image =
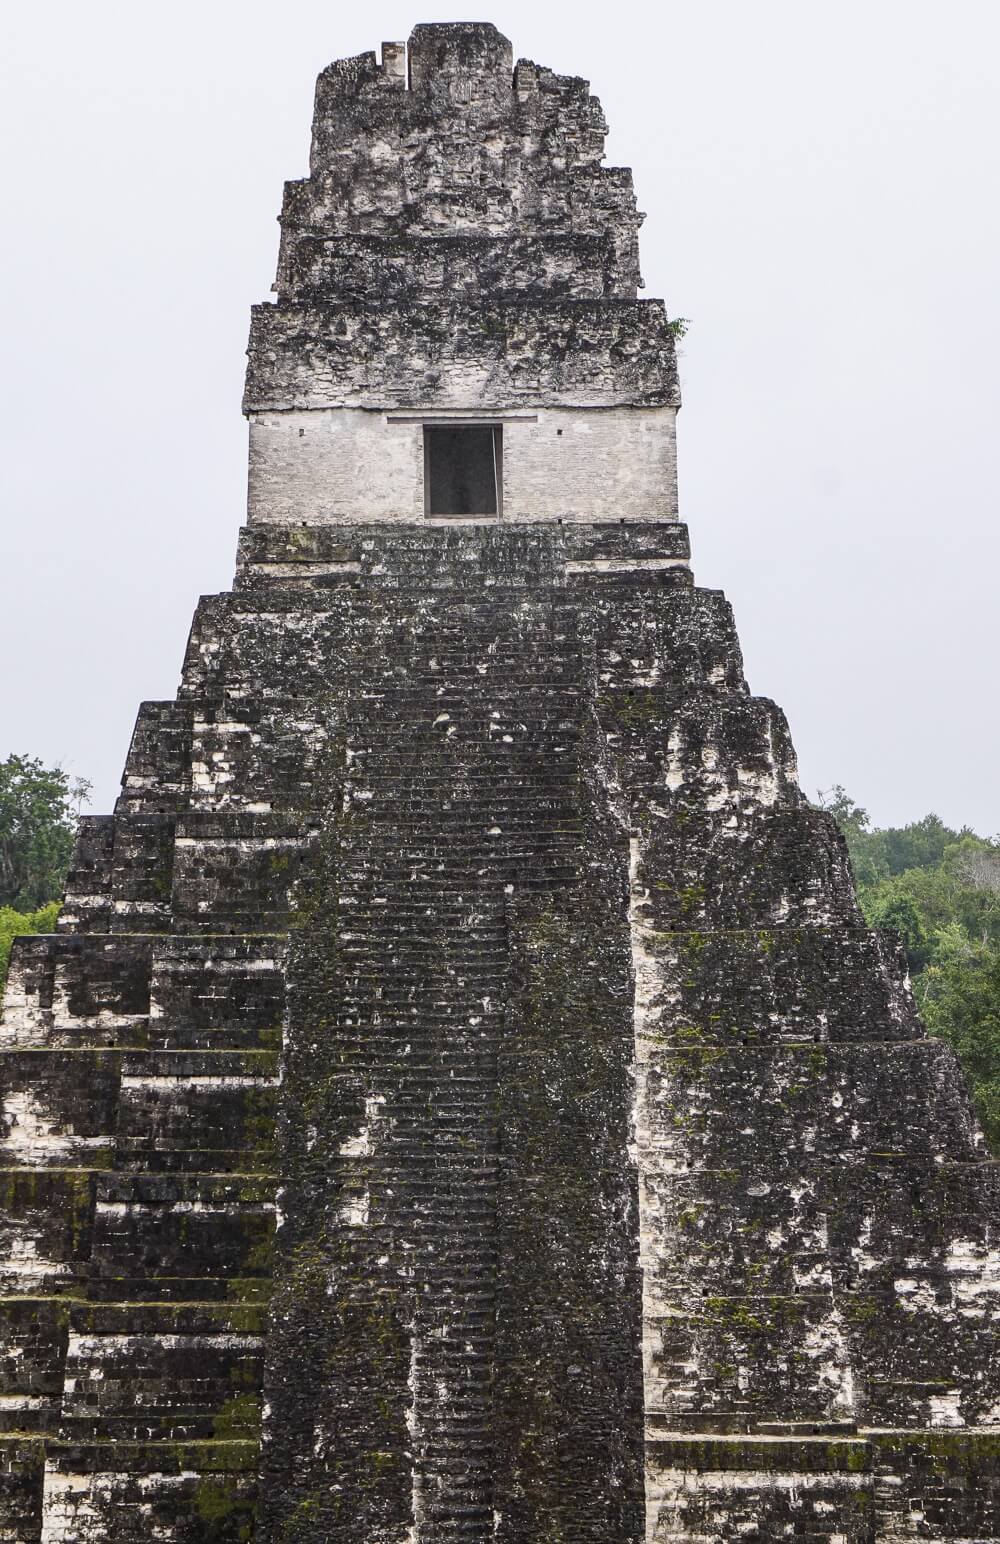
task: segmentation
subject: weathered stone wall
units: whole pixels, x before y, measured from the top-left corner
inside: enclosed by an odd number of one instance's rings
[[[637,236],[639,222],[629,169],[602,167],[607,124],[587,82],[520,61],[512,72],[511,44],[488,24],[416,27],[408,45],[409,80],[366,54],[331,64],[317,82],[309,179],[286,184],[277,288],[280,300],[342,301],[353,295],[368,301],[398,286],[398,295],[421,300],[466,298],[553,299],[559,297],[634,300],[639,278]]]
[[[253,310],[245,411],[351,406],[417,409],[475,409],[487,417],[491,410],[543,406],[657,406],[678,404],[672,335],[661,301],[554,301],[475,306],[421,303],[415,308],[378,304],[262,306]]]

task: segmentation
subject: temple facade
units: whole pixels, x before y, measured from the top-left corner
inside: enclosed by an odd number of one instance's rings
[[[659,300],[639,300],[638,214],[629,171],[603,166],[605,118],[587,83],[520,59],[491,24],[419,25],[409,40],[329,66],[317,81],[309,178],[285,187],[275,301],[254,308],[244,408],[249,421],[249,497],[233,589],[198,603],[176,699],[141,704],[114,815],[82,819],[58,933],[16,943],[0,1030],[4,1196],[0,1266],[0,1541],[25,1544],[714,1544],[725,1540],[873,1544],[1000,1537],[1000,1186],[952,1052],[921,1028],[896,939],[864,927],[841,835],[803,796],[782,711],[749,691],[726,597],[695,586],[676,494],[677,330]]]

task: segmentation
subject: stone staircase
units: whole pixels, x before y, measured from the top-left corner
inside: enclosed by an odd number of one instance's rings
[[[401,660],[346,701],[327,825],[329,878],[307,904],[319,914],[293,946],[288,1081],[305,1099],[318,1071],[308,1000],[337,1009],[318,1061],[336,1086],[330,1097],[338,1136],[354,1102],[359,1124],[321,1163],[322,1183],[338,1196],[341,1236],[325,1242],[332,1291],[356,1306],[389,1296],[410,1345],[408,1360],[381,1374],[378,1399],[338,1361],[335,1384],[288,1380],[289,1343],[274,1346],[266,1517],[275,1536],[303,1516],[330,1538],[351,1537],[358,1523],[338,1515],[337,1497],[350,1488],[367,1496],[367,1527],[384,1525],[400,1502],[426,1540],[493,1537],[497,1463],[495,1423],[500,1194],[506,1159],[501,1146],[500,1069],[509,1000],[510,916],[518,905],[539,906],[576,885],[586,861],[580,785],[581,687],[573,610],[544,592],[529,602],[504,592],[487,603],[451,597],[446,614],[396,640]],[[290,1146],[284,1170],[310,1188],[321,1120],[311,1119],[301,1147]],[[293,1294],[280,1289],[276,1314],[290,1338],[307,1333],[313,1309],[296,1325]],[[334,949],[338,981],[331,1001],[322,966]],[[288,1212],[304,1216],[310,1205],[290,1184]],[[359,1474],[373,1450],[385,1456],[379,1476]],[[350,1404],[353,1440],[344,1441],[343,1410]],[[298,1055],[296,1029],[307,1038]]]

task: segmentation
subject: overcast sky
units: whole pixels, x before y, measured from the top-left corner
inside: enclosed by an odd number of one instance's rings
[[[693,322],[682,353],[681,498],[699,583],[724,588],[735,607],[751,685],[787,710],[808,793],[841,781],[880,823],[904,822],[930,810],[991,835],[1000,829],[997,599],[1000,567],[997,370],[1000,352],[1000,4],[995,0],[827,0],[668,0],[648,9],[620,4],[499,4],[472,17],[496,21],[521,56],[590,79],[610,119],[609,161],[633,166],[642,210],[645,291]],[[270,293],[282,180],[306,174],[314,76],[331,60],[407,35],[415,21],[468,19],[466,8],[345,7],[309,0],[175,0],[170,6],[53,1],[8,18],[0,65],[3,196],[2,696],[0,750],[32,753],[94,780],[94,812],[111,809],[139,699],[173,696],[196,597],[229,586],[245,495],[246,427],[239,410],[249,305]]]

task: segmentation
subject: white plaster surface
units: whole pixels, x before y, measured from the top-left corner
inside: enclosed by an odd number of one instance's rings
[[[256,413],[251,416],[248,509],[251,522],[338,524],[365,521],[424,523],[423,423],[477,421],[474,407],[462,415],[390,415],[361,409],[339,408]],[[505,522],[612,519],[673,520],[677,518],[675,407],[631,408],[545,408],[528,417],[480,415],[478,420],[503,424],[503,518]]]
[[[10,1090],[4,1098],[2,1116],[8,1134],[0,1141],[0,1151],[7,1160],[18,1165],[33,1166],[58,1165],[75,1157],[83,1150],[99,1150],[113,1144],[112,1136],[81,1137],[65,1129],[57,1119],[52,1117],[29,1090]]]
[[[182,1470],[173,1474],[157,1472],[136,1476],[124,1472],[88,1473],[62,1473],[47,1465],[44,1478],[42,1526],[40,1544],[96,1544],[105,1537],[109,1514],[113,1512],[121,1491],[148,1495],[150,1502],[169,1491],[183,1492],[202,1477],[196,1471]],[[151,1525],[146,1536],[149,1540],[168,1539],[174,1534]]]

